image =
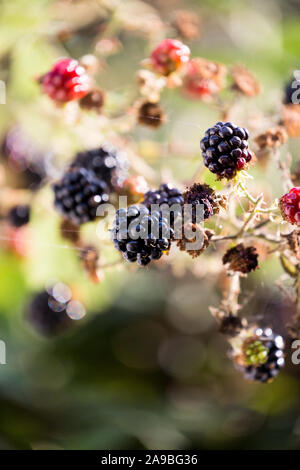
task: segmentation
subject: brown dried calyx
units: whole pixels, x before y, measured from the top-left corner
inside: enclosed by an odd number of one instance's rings
[[[219,319],[220,322],[219,327],[219,332],[227,336],[232,337],[239,335],[247,326],[247,321],[244,319],[242,319],[238,316],[231,313],[229,313],[229,314],[221,316]]]
[[[289,136],[294,137],[299,137],[300,135],[300,107],[296,104],[288,104],[283,106],[282,113],[282,120],[285,127]]]
[[[83,267],[87,273],[90,280],[96,283],[98,283],[100,279],[99,280],[98,271],[98,266],[99,256],[97,250],[92,246],[87,246],[82,248],[80,255],[81,260],[83,265]]]
[[[272,129],[268,129],[263,133],[259,135],[255,138],[255,141],[261,151],[262,150],[276,148],[277,148],[283,145],[288,139],[288,135],[284,127],[283,126],[279,126],[277,127]]]
[[[286,236],[287,241],[290,249],[299,261],[300,259],[300,232],[299,230],[295,230],[287,235]]]
[[[261,91],[261,87],[259,83],[255,77],[243,66],[238,65],[233,68],[231,73],[233,81],[233,89],[249,97],[253,97],[258,95]]]
[[[80,105],[83,109],[96,111],[97,113],[101,113],[105,100],[105,92],[100,89],[95,89],[91,91],[80,100]]]
[[[200,22],[199,15],[191,11],[185,10],[178,10],[175,11],[172,23],[178,33],[182,38],[191,40],[199,38],[200,34]]]
[[[249,246],[251,247],[246,247],[241,243],[240,243],[227,251],[222,259],[224,265],[228,264],[229,270],[246,274],[253,270],[255,270],[258,266],[258,255],[255,247]]]
[[[202,228],[195,224],[191,223],[188,223],[183,226],[182,238],[177,241],[177,246],[181,251],[185,251],[193,258],[200,256],[208,247],[210,243],[210,240],[214,234],[214,232],[210,230]],[[193,238],[187,237],[187,234],[190,234],[192,232],[196,234]],[[193,249],[193,244],[196,244],[197,240],[200,245],[199,247]]]
[[[79,244],[80,242],[80,226],[74,224],[70,221],[67,219],[63,219],[60,225],[60,233],[63,238],[71,242],[75,245]]]
[[[201,222],[197,220],[197,214],[196,210],[198,205],[203,205],[203,219],[205,220],[216,214],[220,212],[220,208],[226,208],[227,200],[225,196],[216,194],[214,190],[210,186],[206,184],[195,183],[183,193],[184,204],[188,204],[192,205],[192,223],[197,223]]]
[[[138,124],[154,128],[158,128],[159,127],[166,122],[166,116],[163,110],[160,105],[161,104],[150,102],[151,101],[146,101],[139,106],[137,114]]]

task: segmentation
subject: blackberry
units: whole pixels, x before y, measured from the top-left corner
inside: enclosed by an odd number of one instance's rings
[[[72,321],[66,312],[67,303],[57,301],[51,294],[46,291],[41,291],[34,296],[27,309],[26,316],[27,320],[31,323],[35,330],[44,335],[49,336],[55,335],[67,329],[71,325]]]
[[[293,187],[288,193],[284,195],[280,198],[279,205],[283,218],[290,223],[295,225],[300,226],[300,187]]]
[[[175,188],[170,184],[161,184],[158,190],[151,190],[145,193],[144,198],[142,203],[150,210],[152,204],[157,204],[161,206],[163,204],[167,204],[169,207],[175,204],[183,205],[184,200],[181,192],[176,188]]]
[[[240,365],[239,367],[244,373],[246,379],[262,382],[270,382],[277,375],[284,364],[284,345],[283,338],[279,335],[274,334],[271,328],[262,329],[258,328],[255,332],[253,338],[247,338],[243,347],[243,352],[245,365]]]
[[[30,206],[28,205],[17,205],[10,209],[10,210],[7,215],[7,219],[12,226],[17,228],[21,227],[25,225],[29,222],[30,218]]]
[[[150,211],[145,205],[134,205],[127,208],[117,210],[114,225],[112,232],[112,238],[116,249],[122,252],[124,259],[129,262],[136,262],[141,266],[147,266],[151,261],[160,259],[164,252],[169,250],[174,231],[169,226],[166,219],[162,217],[161,211],[153,211],[150,217]]]
[[[118,185],[123,176],[123,173],[125,162],[120,152],[119,152],[111,146],[106,144],[99,148],[89,150],[77,153],[71,167],[82,167],[93,171],[99,180],[105,182],[109,189],[112,190]]]
[[[170,219],[171,227],[174,228],[174,221],[180,216],[182,212],[181,207],[183,206],[184,200],[182,193],[176,188],[175,188],[170,184],[161,184],[158,190],[151,190],[145,193],[142,203],[151,211],[151,205],[159,205],[160,210],[164,210],[164,205],[165,208],[175,206],[170,213]]]
[[[232,179],[240,170],[247,168],[247,164],[252,160],[252,154],[248,148],[248,141],[249,135],[247,129],[236,126],[230,122],[223,122],[219,121],[214,127],[208,129],[205,134],[205,137],[201,140],[200,147],[202,151],[205,165],[209,170],[220,178]]]
[[[108,192],[108,188],[104,181],[99,181],[93,172],[84,168],[72,168],[67,171],[60,181],[53,186],[55,197],[55,207],[63,216],[72,222],[77,225],[95,220],[98,206],[109,200]]]

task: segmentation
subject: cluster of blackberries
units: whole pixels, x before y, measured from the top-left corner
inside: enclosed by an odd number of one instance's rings
[[[283,338],[279,335],[274,334],[271,328],[262,329],[258,328],[255,332],[253,340],[256,343],[260,342],[262,347],[265,349],[264,360],[257,360],[258,364],[244,365],[239,367],[244,373],[246,379],[262,382],[269,382],[277,375],[284,364],[284,345]]]
[[[27,319],[34,328],[40,333],[47,336],[52,336],[64,331],[71,325],[72,321],[66,311],[67,304],[59,301],[46,291],[41,291],[34,296],[27,309]]]
[[[82,167],[93,171],[98,179],[105,182],[109,189],[112,191],[119,181],[121,171],[125,165],[119,151],[107,144],[99,148],[89,150],[77,153],[72,164],[72,167]]]
[[[170,249],[170,240],[173,236],[174,232],[160,211],[156,211],[150,212],[146,205],[134,205],[127,208],[117,210],[112,231],[112,238],[115,248],[123,254],[124,259],[130,262],[136,262],[141,266],[147,266],[151,261],[160,259],[164,252]]]
[[[95,220],[97,213],[97,208],[103,203],[109,201],[109,191],[105,182],[98,179],[95,175],[93,171],[82,168],[78,168],[74,167],[67,171],[61,180],[53,186],[55,197],[55,206],[60,213],[76,225]]]
[[[245,168],[252,158],[252,154],[248,149],[248,141],[249,135],[247,129],[235,125],[230,122],[225,123],[220,121],[214,126],[206,131],[205,136],[201,141],[200,145],[203,155],[205,166],[213,173],[219,176],[219,178],[224,178],[231,179],[235,176],[237,172]]]

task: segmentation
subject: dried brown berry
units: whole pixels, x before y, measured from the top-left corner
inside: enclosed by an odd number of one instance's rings
[[[166,122],[166,116],[164,112],[159,104],[146,101],[138,108],[138,113],[137,117],[139,125],[149,126],[147,127],[157,128]]]
[[[239,316],[229,313],[229,315],[225,315],[221,318],[220,323],[219,329],[220,333],[224,334],[227,336],[233,337],[239,334],[246,326],[247,322],[239,317]]]
[[[80,104],[81,108],[88,110],[93,110],[97,112],[97,113],[101,113],[103,105],[104,105],[105,97],[105,92],[99,89],[95,89],[91,91],[85,96],[80,100]]]
[[[60,232],[62,237],[67,240],[73,243],[74,244],[78,244],[80,240],[80,227],[77,225],[73,224],[70,220],[66,219],[63,219],[60,225]]]
[[[300,259],[300,234],[299,230],[295,230],[287,235],[286,236],[287,241],[290,249],[299,261]]]
[[[210,239],[215,233],[207,229],[204,230],[196,224],[188,223],[183,226],[183,230],[182,237],[177,242],[177,247],[182,251],[186,251],[193,259],[199,256],[206,250],[210,243]],[[193,248],[193,244],[198,241],[200,245],[198,248]],[[195,233],[195,236],[193,238],[187,237],[187,233],[189,236],[191,233]]]
[[[179,10],[175,11],[172,23],[178,33],[182,38],[186,39],[191,40],[199,38],[200,34],[200,22],[199,15],[191,11],[185,10]]]
[[[80,256],[83,266],[89,277],[93,282],[97,283],[99,282],[99,278],[97,274],[99,256],[97,251],[95,247],[89,246],[87,246],[82,249]]]
[[[287,133],[284,127],[280,126],[277,127],[272,129],[268,129],[263,133],[259,135],[254,139],[260,150],[275,148],[277,148],[281,146],[287,141],[288,137]]]
[[[229,263],[229,269],[233,271],[240,272],[246,274],[253,270],[255,270],[258,266],[258,255],[255,248],[251,246],[252,247],[246,247],[241,243],[240,243],[227,251],[223,257],[222,261],[224,265]]]
[[[296,104],[287,104],[289,105],[284,105],[282,111],[282,117],[283,123],[286,129],[289,136],[292,137],[299,137],[300,135],[300,107]]]
[[[184,201],[185,204],[192,204],[192,223],[198,223],[201,221],[197,220],[197,215],[196,210],[199,205],[203,205],[203,219],[205,220],[215,214],[219,213],[220,207],[226,207],[226,200],[225,196],[217,195],[213,189],[209,185],[205,184],[195,183],[183,193]]]
[[[234,67],[232,71],[233,87],[235,90],[249,97],[257,96],[261,92],[261,87],[257,79],[244,67],[239,65]]]

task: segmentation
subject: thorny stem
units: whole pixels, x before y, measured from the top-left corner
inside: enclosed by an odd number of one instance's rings
[[[262,202],[263,196],[259,196],[254,204],[254,206],[252,210],[249,214],[240,230],[237,234],[237,238],[239,238],[244,234],[248,227],[251,221],[252,221],[256,214],[260,204]]]

